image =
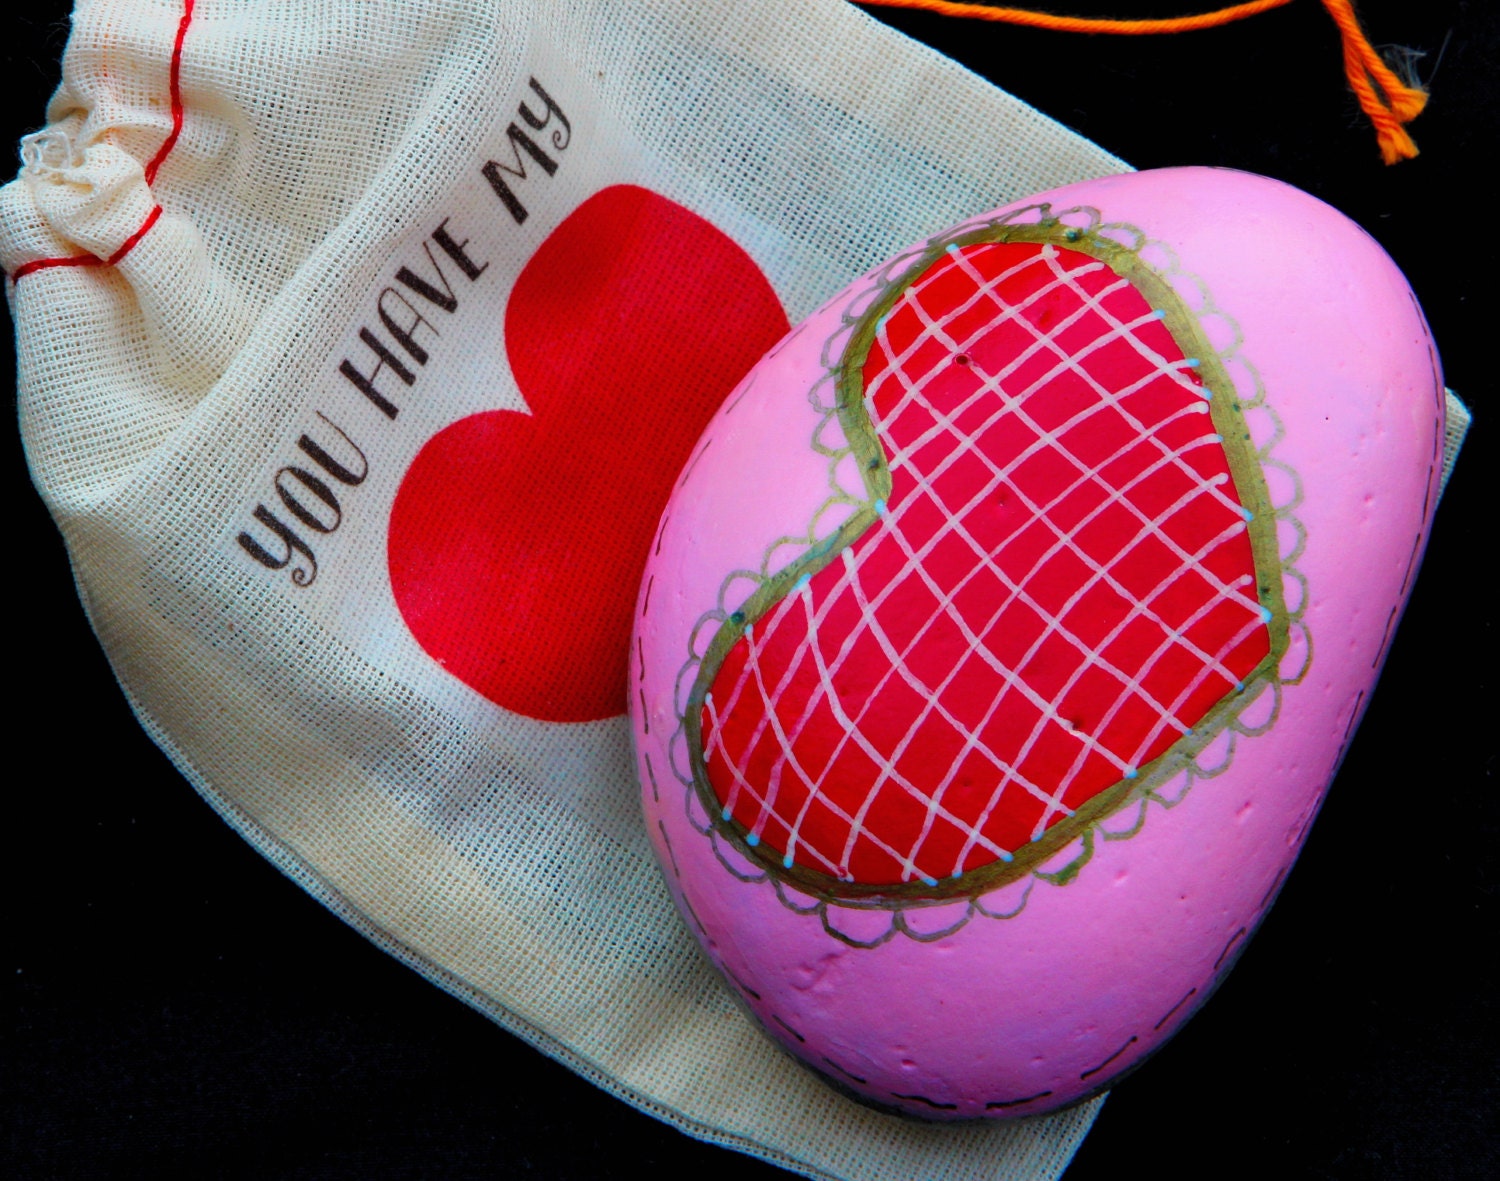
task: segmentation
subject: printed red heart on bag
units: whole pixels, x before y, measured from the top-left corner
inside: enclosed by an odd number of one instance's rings
[[[393,591],[403,618],[425,651],[466,684],[508,710],[546,721],[587,722],[623,713],[631,615],[649,546],[672,485],[708,420],[745,373],[790,327],[767,278],[744,250],[718,228],[680,205],[638,186],[613,186],[587,199],[546,239],[521,272],[506,307],[505,336],[508,361],[530,413],[502,409],[468,416],[435,434],[416,456],[398,491],[391,514],[388,555]]]

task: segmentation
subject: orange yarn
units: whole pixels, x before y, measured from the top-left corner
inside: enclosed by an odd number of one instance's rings
[[[1375,127],[1383,158],[1388,165],[1417,155],[1416,146],[1403,126],[1422,111],[1427,99],[1426,91],[1404,85],[1369,43],[1359,26],[1351,0],[1321,0],[1341,32],[1346,76],[1362,108]]]
[[[1417,156],[1417,148],[1403,126],[1422,111],[1428,96],[1423,89],[1406,86],[1369,43],[1361,28],[1351,0],[1320,0],[1340,31],[1346,77],[1361,107],[1374,126],[1385,164]],[[1055,31],[1133,35],[1186,32],[1216,27],[1286,5],[1291,0],[1253,0],[1205,13],[1173,18],[1137,20],[1068,17],[1037,11],[950,0],[860,0],[867,5],[919,9],[943,15],[1002,22]]]
[[[860,0],[868,5],[919,9],[943,15],[1001,22],[1055,31],[1131,35],[1184,32],[1215,27],[1252,16],[1288,4],[1292,0],[1254,0],[1211,12],[1174,18],[1139,20],[1070,17],[1029,10],[953,0]]]

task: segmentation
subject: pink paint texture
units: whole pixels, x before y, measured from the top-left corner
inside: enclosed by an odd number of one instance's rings
[[[673,891],[707,949],[772,1035],[814,1067],[877,1102],[931,1118],[1030,1115],[1082,1098],[1143,1058],[1194,1012],[1245,945],[1293,859],[1337,765],[1346,732],[1374,686],[1393,614],[1404,602],[1436,495],[1443,398],[1421,314],[1395,264],[1355,225],[1315,199],[1273,181],[1229,171],[1181,168],[1084,182],[1027,200],[1097,207],[1106,223],[1128,223],[1176,254],[1185,299],[1196,308],[1195,280],[1241,331],[1238,355],[1255,368],[1286,433],[1272,454],[1300,476],[1306,548],[1294,565],[1306,576],[1312,663],[1300,684],[1285,686],[1280,716],[1269,734],[1238,738],[1229,770],[1198,782],[1176,808],[1149,805],[1144,827],[1124,840],[1097,840],[1093,857],[1066,886],[1035,880],[1015,918],[976,916],[934,943],[899,932],[876,948],[854,948],[828,935],[817,914],[794,912],[768,881],[741,881],[724,867],[712,843],[688,818],[702,813],[669,768],[686,760],[671,744],[692,675],[678,679],[689,656],[691,630],[736,570],[756,571],[777,537],[801,535],[829,492],[828,460],[810,447],[820,415],[808,401],[848,304],[869,299],[870,282],[858,281],[800,327],[753,371],[711,424],[671,502],[645,577],[631,672],[634,734],[644,773],[646,817]],[[890,926],[890,914],[829,909],[842,930],[868,939]],[[964,916],[965,900],[907,914],[913,928],[940,932]],[[993,913],[1015,910],[1029,879],[980,900]],[[1252,396],[1250,369],[1231,365],[1242,399]],[[1274,500],[1294,487],[1275,470],[1266,473]],[[1284,668],[1305,660],[1303,636],[1296,632]],[[1137,812],[1131,804],[1104,827],[1126,829]],[[1295,609],[1303,590],[1288,581],[1285,595]],[[1251,429],[1268,430],[1270,419],[1250,413]]]

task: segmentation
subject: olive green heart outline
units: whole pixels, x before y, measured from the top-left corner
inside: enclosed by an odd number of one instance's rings
[[[1172,808],[1187,792],[1170,799],[1159,790],[1185,772],[1188,782],[1223,773],[1239,737],[1265,733],[1279,716],[1282,686],[1302,680],[1311,661],[1311,639],[1301,618],[1306,608],[1306,581],[1292,564],[1302,551],[1306,535],[1293,513],[1302,498],[1296,473],[1269,456],[1281,436],[1280,421],[1266,405],[1258,374],[1237,353],[1240,337],[1222,351],[1213,346],[1200,320],[1224,315],[1196,283],[1203,305],[1196,313],[1171,280],[1185,278],[1170,251],[1131,226],[1104,223],[1096,209],[1081,207],[1055,214],[1048,203],[1029,206],[929,243],[889,264],[877,278],[878,297],[834,334],[831,345],[851,329],[810,398],[823,416],[814,432],[813,448],[829,458],[833,495],[817,512],[805,538],[779,538],[768,547],[761,571],[733,571],[721,587],[720,608],[704,614],[693,629],[690,657],[678,681],[695,672],[674,742],[685,741],[692,779],[677,773],[708,818],[706,827],[688,812],[696,828],[731,845],[739,857],[730,859],[715,845],[724,867],[745,880],[772,880],[783,903],[802,913],[819,913],[830,934],[861,947],[884,941],[899,929],[915,939],[940,938],[976,913],[991,913],[978,899],[1028,875],[1059,886],[1072,880],[1092,855],[1096,834],[1107,840],[1125,839],[1141,829],[1148,802]],[[1153,307],[1164,312],[1164,325],[1185,356],[1195,359],[1241,504],[1246,510],[1260,605],[1269,613],[1270,651],[1237,689],[1220,700],[1190,731],[1154,760],[1096,796],[1005,860],[936,883],[866,884],[846,882],[795,863],[790,867],[723,813],[703,766],[701,719],[706,696],[731,647],[802,580],[822,570],[875,522],[892,486],[887,460],[865,404],[862,371],[880,321],[913,282],[950,250],[980,243],[1048,243],[1093,257],[1135,286]],[[892,927],[873,942],[849,937],[830,921],[828,906],[897,911]],[[900,910],[948,904],[967,898],[971,904],[957,924],[935,933],[909,928]],[[1263,470],[1275,466],[1290,476],[1294,493],[1286,506],[1274,507]],[[1283,678],[1278,669],[1290,646],[1293,627],[1301,631],[1309,652],[1294,676]],[[1250,408],[1268,412],[1274,425],[1269,441],[1257,448],[1244,415]],[[865,495],[854,498],[833,471],[851,454],[857,461]],[[725,612],[722,604],[731,583],[748,575],[757,586],[738,608]],[[1241,715],[1267,690],[1273,694],[1268,718],[1254,727],[1240,724]],[[1226,731],[1230,739],[1224,764],[1206,769],[1195,761]],[[1099,825],[1135,801],[1141,808],[1132,825],[1116,833]],[[817,537],[817,520],[841,503],[850,513],[829,535]],[[1256,393],[1242,400],[1227,369],[1231,361],[1247,370]],[[1278,523],[1290,521],[1297,539],[1285,559],[1279,555]],[[1297,579],[1303,592],[1296,611],[1287,611],[1284,579]],[[841,448],[822,441],[829,419],[836,418],[847,442]],[[772,573],[772,555],[789,544],[803,552]],[[831,377],[835,393],[832,404],[820,403],[817,390]],[[718,625],[701,657],[696,645],[701,629]],[[1050,864],[1075,842],[1079,853],[1059,866]],[[1154,265],[1141,255],[1148,246],[1167,263]],[[1012,917],[1021,907],[991,916]]]

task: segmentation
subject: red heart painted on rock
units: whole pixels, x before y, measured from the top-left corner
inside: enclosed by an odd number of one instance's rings
[[[975,888],[972,871],[1037,862],[1152,763],[1206,742],[1248,680],[1269,667],[1272,613],[1260,600],[1257,556],[1238,480],[1253,489],[1262,477],[1247,440],[1219,436],[1198,367],[1139,288],[1096,256],[1043,239],[954,244],[867,317],[840,390],[848,434],[869,436],[867,470],[889,470],[888,496],[844,549],[812,555],[784,575],[780,596],[730,620],[744,626],[715,669],[704,665],[700,751],[715,811],[747,852],[817,891],[902,890],[940,894]]]
[[[788,321],[766,277],[741,247],[710,223],[674,202],[637,186],[613,186],[587,199],[547,238],[520,274],[506,309],[507,358],[531,414],[502,410],[470,415],[432,436],[402,480],[392,510],[387,556],[393,589],[402,616],[425,651],[465,683],[508,710],[546,721],[585,722],[623,713],[631,613],[653,532],[677,475],[713,412],[753,364],[788,331]]]

